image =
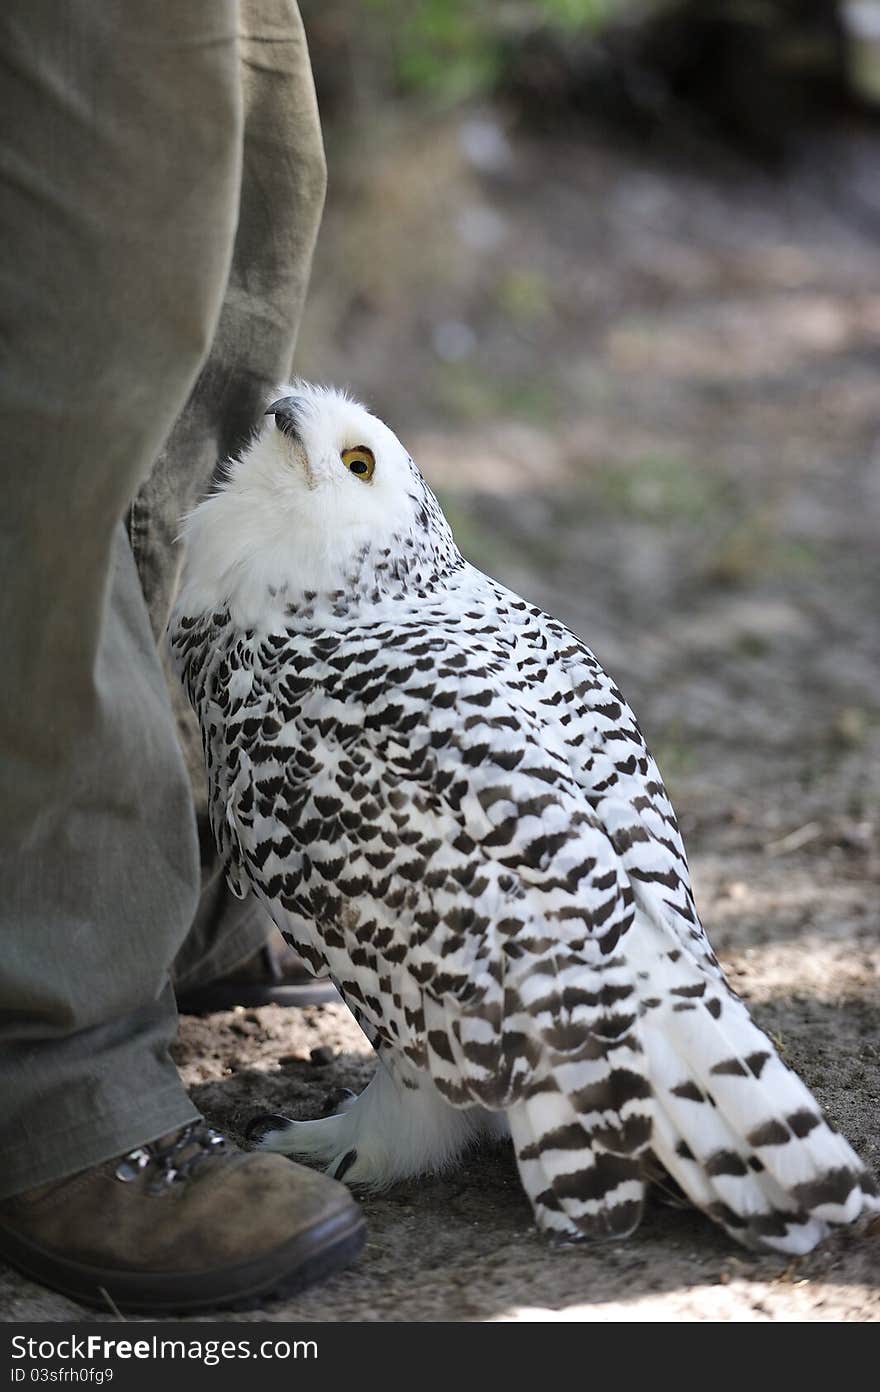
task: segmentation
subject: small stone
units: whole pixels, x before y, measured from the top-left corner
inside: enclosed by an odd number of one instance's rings
[[[249,1037],[257,1033],[257,1027],[254,1023],[244,1019],[239,1020],[237,1019],[230,1022],[229,1027],[230,1033],[243,1038]]]
[[[319,1046],[311,1049],[309,1056],[311,1062],[317,1066],[324,1066],[333,1062],[335,1058],[335,1054],[332,1048],[328,1046]]]

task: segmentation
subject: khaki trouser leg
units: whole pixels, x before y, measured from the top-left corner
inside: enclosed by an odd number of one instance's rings
[[[198,898],[198,858],[190,792],[149,622],[120,518],[159,453],[206,358],[221,310],[238,211],[242,115],[236,0],[151,0],[147,4],[6,0],[0,12],[0,321],[0,645],[5,659],[0,735],[0,1051],[0,1196],[68,1174],[170,1129],[195,1115],[166,1052],[176,1024],[167,968],[187,932]]]
[[[184,412],[130,510],[129,533],[156,639],[162,644],[182,561],[176,538],[181,517],[208,491],[218,462],[242,448],[276,386],[289,377],[325,193],[326,168],[309,57],[298,9],[292,0],[241,0],[240,51],[244,113],[244,150],[240,213],[228,288],[210,355]],[[216,854],[206,815],[204,759],[197,724],[175,675],[168,673],[169,687],[192,784],[199,825],[202,891],[194,924],[174,963],[174,982],[181,991],[224,975],[263,944],[271,927],[270,920],[252,897],[240,901],[229,893]]]

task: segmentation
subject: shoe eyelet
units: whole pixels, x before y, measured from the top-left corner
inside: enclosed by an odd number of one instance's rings
[[[163,1171],[152,1180],[147,1186],[146,1191],[150,1196],[164,1196],[172,1186],[179,1175],[179,1171],[172,1169],[168,1169]]]
[[[145,1149],[137,1149],[124,1156],[115,1171],[115,1177],[121,1181],[126,1183],[134,1181],[147,1165],[150,1159],[149,1155]]]

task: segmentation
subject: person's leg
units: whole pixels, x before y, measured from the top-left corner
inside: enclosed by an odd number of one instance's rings
[[[236,452],[250,435],[277,384],[289,378],[325,192],[326,171],[319,117],[305,35],[295,0],[241,0],[240,57],[244,110],[244,144],[240,214],[228,287],[211,351],[196,387],[150,475],[137,494],[128,516],[131,542],[156,639],[162,643],[182,561],[177,538],[181,519],[209,489],[218,462]],[[197,723],[177,678],[170,673],[169,684],[199,820],[203,891],[193,926],[174,963],[173,978],[179,996],[222,978],[257,951],[273,931],[270,919],[251,896],[242,902],[228,892],[208,824],[203,753]]]
[[[0,1256],[26,1275],[87,1303],[146,1314],[194,1313],[300,1288],[347,1263],[364,1243],[364,1220],[345,1187],[276,1156],[241,1153],[198,1119],[166,1052],[177,1021],[168,970],[193,917],[199,888],[195,817],[156,646],[121,515],[180,410],[211,342],[227,277],[238,205],[242,125],[235,0],[68,1],[8,0],[0,14],[3,144],[0,150],[0,228],[8,258],[0,275],[0,307],[8,359],[0,384],[0,636],[7,662],[0,744],[0,1053],[4,1103],[0,1116]]]
[[[0,373],[0,635],[5,667],[0,757],[0,1040],[4,1104],[0,1114],[0,1196],[70,1174],[154,1137],[196,1116],[166,1051],[177,1024],[167,971],[197,908],[198,866],[194,817],[159,660],[120,519],[181,410],[210,346],[226,285],[238,209],[242,120],[236,0],[153,0],[148,4],[7,0],[0,11],[0,201],[2,360]]]

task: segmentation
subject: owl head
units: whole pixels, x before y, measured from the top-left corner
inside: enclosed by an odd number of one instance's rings
[[[414,557],[448,556],[455,546],[440,507],[403,445],[386,425],[343,391],[299,381],[277,388],[254,439],[238,458],[227,463],[217,489],[185,519],[182,530],[186,553],[182,600],[191,610],[233,606],[244,624],[265,612],[267,594],[331,594],[356,583],[373,593],[373,571],[405,570]]]

